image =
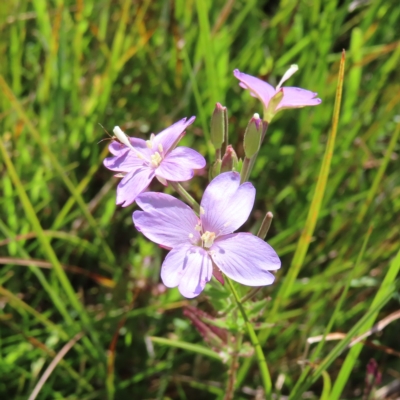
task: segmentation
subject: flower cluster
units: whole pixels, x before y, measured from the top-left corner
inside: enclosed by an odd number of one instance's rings
[[[204,157],[194,150],[183,146],[176,146],[196,117],[182,119],[156,135],[152,134],[149,140],[129,137],[118,127],[114,127],[115,140],[108,146],[113,156],[104,160],[104,165],[122,179],[118,185],[116,203],[125,207],[135,202],[141,209],[133,212],[133,222],[136,229],[149,239],[164,248],[170,250],[161,267],[161,278],[166,287],[177,287],[183,296],[191,298],[199,295],[213,276],[224,285],[224,276],[244,285],[257,287],[272,284],[275,276],[270,272],[281,268],[280,260],[273,248],[260,237],[244,232],[235,233],[248,219],[254,204],[256,190],[248,178],[269,124],[276,113],[283,109],[316,105],[321,102],[314,93],[304,89],[280,86],[297,70],[297,66],[292,66],[276,88],[259,79],[235,70],[234,75],[240,82],[240,86],[248,90],[262,102],[264,113],[263,120],[256,113],[250,121],[245,134],[245,159],[239,164],[234,148],[228,143],[227,126],[227,108],[217,104],[212,119],[212,141],[216,151],[216,159],[210,169],[211,182],[206,188],[199,205],[178,183],[193,178],[195,170],[203,169],[206,165]],[[183,196],[190,206],[168,194],[146,191],[154,177],[166,186],[170,183]],[[241,171],[237,171],[238,165],[242,165]]]

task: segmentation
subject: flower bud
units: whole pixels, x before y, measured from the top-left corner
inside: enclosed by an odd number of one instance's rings
[[[250,120],[245,132],[244,139],[244,148],[245,154],[247,158],[251,158],[253,156],[259,151],[261,143],[262,132],[263,128],[263,124],[258,114],[254,114],[253,118]]]
[[[215,149],[220,149],[225,139],[226,122],[226,118],[227,108],[223,106],[219,103],[217,103],[212,116],[211,121],[211,141]]]
[[[222,159],[221,169],[221,173],[235,170],[236,172],[238,163],[238,158],[235,151],[231,145],[228,145],[226,149],[225,153]]]
[[[284,94],[283,92],[283,88],[280,88],[270,100],[268,104],[268,107],[264,109],[264,115],[263,117],[264,121],[268,122],[269,123],[275,115],[277,113],[276,109],[280,103],[282,99]]]
[[[209,172],[209,179],[211,180],[217,176],[221,173],[221,166],[222,162],[221,159],[217,159],[210,169]]]

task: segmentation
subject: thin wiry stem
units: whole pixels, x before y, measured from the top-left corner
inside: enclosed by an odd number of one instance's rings
[[[231,361],[230,367],[228,373],[228,377],[225,395],[223,400],[234,400],[234,395],[236,383],[236,373],[239,366],[238,357],[239,359],[239,351],[241,346],[243,335],[242,333],[238,332],[235,337],[235,349],[232,356]]]
[[[242,316],[245,322],[246,327],[253,346],[255,351],[260,372],[265,392],[265,395],[268,400],[271,397],[272,385],[271,379],[268,368],[267,363],[257,336],[251,323],[236,291],[231,281],[228,277],[224,277],[228,283],[236,302]]]
[[[180,183],[176,182],[168,181],[171,185],[182,198],[193,208],[195,212],[200,213],[200,206],[196,201],[183,187]]]
[[[84,331],[77,334],[67,343],[64,346],[51,362],[37,383],[28,400],[35,400],[41,389],[51,374],[58,364],[66,354],[84,334]]]

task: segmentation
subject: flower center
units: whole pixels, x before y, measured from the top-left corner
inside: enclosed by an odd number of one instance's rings
[[[212,246],[214,242],[216,234],[213,232],[206,231],[201,237],[202,242],[204,247],[208,248]]]
[[[152,156],[151,154],[151,165],[155,168],[157,168],[160,164],[162,160],[162,157],[159,152],[155,152]]]

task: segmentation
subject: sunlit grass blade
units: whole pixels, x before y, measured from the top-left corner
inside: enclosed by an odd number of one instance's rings
[[[327,325],[324,332],[323,339],[319,343],[317,347],[313,353],[309,363],[312,364],[318,357],[325,343],[326,336],[330,333],[333,326],[335,322],[339,312],[346,298],[351,282],[353,278],[357,274],[359,265],[363,257],[370,237],[372,232],[372,225],[368,231],[363,242],[362,246],[354,266],[351,270],[347,279],[345,285]],[[292,393],[297,393],[300,386],[304,380],[307,376],[311,368],[309,364],[303,371],[294,388]]]
[[[400,124],[397,124],[394,134],[392,135],[388,146],[383,159],[380,165],[373,182],[368,192],[366,199],[361,208],[356,220],[359,225],[363,220],[371,204],[377,193],[379,186],[382,181],[383,176],[389,163],[400,134]]]
[[[158,337],[150,336],[149,339],[154,343],[167,346],[179,348],[195,353],[203,355],[209,358],[216,359],[214,360],[222,361],[221,356],[217,353],[203,346],[196,344],[185,342],[178,340],[169,339]]]
[[[10,89],[3,77],[0,74],[0,88],[4,93],[26,125],[30,133],[38,144],[43,152],[48,156],[52,164],[62,179],[64,183],[80,207],[85,217],[102,243],[102,247],[109,262],[114,262],[115,258],[107,243],[104,240],[101,232],[97,225],[97,222],[89,211],[81,195],[77,191],[74,185],[53,153],[42,138],[40,134],[34,126],[27,115],[19,102]]]
[[[385,293],[379,299],[379,301],[375,302],[368,311],[352,328],[348,333],[345,338],[336,345],[332,351],[328,354],[302,386],[296,392],[292,391],[290,398],[292,400],[300,399],[302,395],[313,383],[317,381],[324,371],[326,371],[329,367],[346,348],[355,337],[365,328],[368,323],[390,299],[393,295],[395,289],[394,285],[385,285]],[[328,399],[338,399],[335,389],[336,382],[338,382],[339,377],[338,377]],[[350,351],[346,358],[347,359],[351,358],[353,363],[357,358],[353,358],[351,352],[359,346],[355,345]],[[340,381],[344,384],[348,379]],[[398,263],[400,266],[400,256]],[[362,344],[359,345],[362,349]]]
[[[294,282],[299,273],[302,266],[315,229],[321,207],[329,175],[334,149],[336,136],[338,128],[344,76],[345,62],[345,52],[343,51],[339,70],[335,104],[333,113],[332,128],[328,137],[325,153],[312,201],[309,210],[305,226],[300,237],[291,265],[283,283],[276,297],[271,315],[273,315],[279,307],[283,300],[290,296]]]
[[[400,250],[391,262],[387,272],[371,305],[366,314],[368,318],[364,316],[362,319],[363,323],[359,325],[361,327],[355,332],[359,333],[363,331],[367,331],[374,323],[380,309],[379,305],[388,301],[392,292],[390,292],[389,288],[395,280],[400,270]],[[335,381],[331,394],[331,399],[336,400],[340,398],[345,385],[349,378],[352,370],[363,347],[363,343],[359,343],[352,348],[346,358]]]
[[[200,30],[199,33],[199,39],[203,55],[205,61],[206,73],[208,83],[207,87],[209,92],[209,98],[208,109],[210,114],[215,104],[218,100],[220,95],[219,88],[219,83],[218,79],[214,53],[213,43],[211,39],[211,32],[208,13],[208,3],[201,0],[195,0],[198,17]]]
[[[335,102],[332,121],[332,127],[328,137],[326,148],[317,182],[311,204],[309,208],[308,214],[305,226],[298,241],[295,253],[288,271],[275,298],[271,311],[268,312],[268,319],[274,319],[276,314],[284,300],[290,296],[295,280],[298,275],[303,264],[315,229],[322,203],[328,179],[335,143],[336,135],[338,128],[344,76],[345,60],[345,52],[342,53],[339,71]],[[251,364],[251,359],[247,359],[243,364],[238,374],[238,381],[241,382],[244,378]],[[259,340],[261,344],[264,344],[270,333],[270,328],[259,333]]]
[[[320,400],[329,400],[329,397],[331,389],[331,379],[327,371],[323,371],[322,373],[323,381],[323,389],[321,395]]]
[[[52,264],[57,277],[67,296],[71,304],[79,315],[84,326],[90,333],[95,343],[98,343],[98,339],[97,332],[91,328],[91,321],[85,310],[80,302],[63,269],[62,266],[49,242],[48,237],[43,233],[43,229],[31,203],[19,178],[12,162],[1,139],[0,142],[0,150],[7,168],[7,170],[16,188],[27,217],[36,233],[42,249]],[[94,346],[86,339],[85,344],[92,355],[98,359],[102,359],[102,355],[99,353],[100,347],[98,346]],[[70,318],[66,321],[71,324],[74,321]]]

